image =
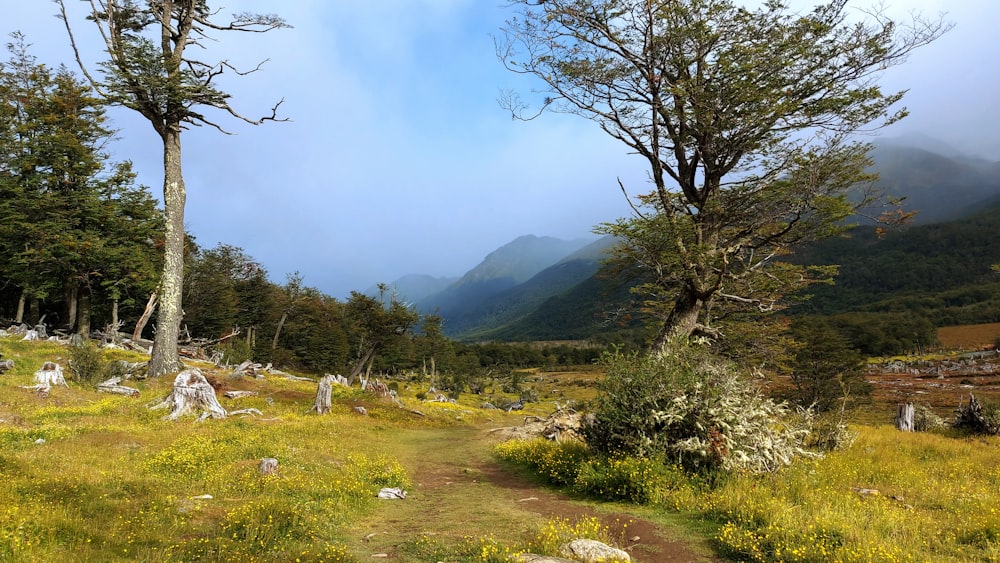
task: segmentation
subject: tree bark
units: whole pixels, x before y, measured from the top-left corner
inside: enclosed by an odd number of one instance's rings
[[[79,291],[77,285],[73,285],[66,288],[67,314],[66,320],[67,328],[70,330],[77,326],[78,318],[78,301]]]
[[[906,432],[913,432],[915,428],[914,425],[915,406],[911,403],[907,402],[898,404],[897,413],[895,420],[895,426],[898,430]]]
[[[75,293],[77,298],[76,311],[76,320],[75,324],[77,328],[76,333],[85,339],[89,338],[91,331],[91,314],[90,310],[91,304],[91,296],[89,288],[84,287]]]
[[[182,369],[177,347],[182,316],[182,297],[184,258],[184,210],[186,203],[186,194],[182,171],[181,148],[181,128],[179,123],[170,123],[164,128],[162,135],[164,151],[164,201],[165,223],[165,258],[161,281],[162,294],[157,317],[157,327],[149,369],[149,377],[165,375]]]
[[[172,393],[161,402],[150,408],[155,409],[171,407],[171,413],[164,418],[174,420],[192,411],[201,411],[198,420],[209,418],[226,418],[228,413],[217,400],[214,389],[197,367],[180,372],[175,379]]]
[[[651,346],[651,353],[654,357],[663,355],[670,341],[674,339],[687,339],[693,334],[698,325],[698,319],[705,302],[697,297],[691,289],[685,288],[678,297],[670,313],[653,342]]]
[[[14,322],[19,325],[23,322],[26,302],[27,300],[27,290],[22,290],[18,301],[17,310]]]
[[[271,350],[274,351],[277,347],[279,339],[280,333],[283,327],[283,325],[286,321],[288,316],[288,312],[286,310],[282,315],[277,326],[271,345]]]
[[[143,313],[137,323],[132,335],[132,340],[136,341],[140,339],[143,331],[151,316],[156,306],[158,294],[154,291],[147,302]]]
[[[119,301],[117,298],[112,301],[111,320],[111,325],[119,327],[122,325],[119,322]]]
[[[332,388],[334,376],[328,374],[319,381],[317,392],[314,404],[311,410],[316,412],[321,415],[329,413],[332,407]]]

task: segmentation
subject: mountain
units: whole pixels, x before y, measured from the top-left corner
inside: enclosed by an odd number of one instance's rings
[[[605,236],[567,256],[555,264],[541,271],[525,282],[490,296],[447,318],[448,331],[464,340],[494,339],[497,328],[513,323],[530,314],[549,298],[558,295],[591,278],[597,273],[610,248],[616,243],[614,237]]]
[[[436,277],[420,274],[410,274],[400,278],[388,285],[389,294],[394,294],[402,301],[413,303],[439,292],[456,282],[460,278],[450,277]],[[376,285],[365,290],[365,295],[375,297],[379,296],[379,289]]]
[[[877,185],[889,195],[906,198],[902,206],[905,211],[918,211],[913,224],[927,224],[951,220],[975,212],[987,202],[1000,198],[1000,162],[955,154],[949,156],[923,148],[933,144],[925,139],[917,138],[914,146],[906,144],[906,138],[878,142],[871,154],[874,164],[872,170],[879,173]]]
[[[915,311],[939,325],[1000,320],[999,276],[989,271],[989,265],[1000,261],[1000,246],[992,243],[1000,238],[1000,162],[963,155],[928,138],[879,140],[872,155],[881,188],[892,196],[906,196],[904,210],[920,210],[912,224],[880,238],[871,227],[856,228],[849,239],[833,239],[800,251],[795,261],[817,264],[842,264],[837,285],[812,288],[815,298],[798,311],[807,314],[832,314],[842,312]],[[483,262],[439,292],[417,300],[400,291],[422,311],[441,314],[447,335],[465,340],[545,340],[631,338],[643,331],[633,308],[629,282],[600,272],[600,261],[614,240],[606,237],[592,243],[528,236],[519,238],[489,254]]]
[[[589,244],[590,240],[580,239],[568,241],[555,238],[527,235],[518,238],[490,253],[481,263],[443,290],[416,301],[416,308],[422,312],[440,314],[445,320],[445,331],[454,335],[461,325],[470,326],[469,322],[463,320],[463,315],[486,299],[527,281],[546,268]]]

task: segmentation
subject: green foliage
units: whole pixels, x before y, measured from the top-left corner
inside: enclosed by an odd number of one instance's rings
[[[70,347],[70,357],[68,368],[74,379],[82,383],[95,384],[100,381],[105,372],[105,364],[102,352],[92,341],[84,341]]]
[[[808,433],[808,420],[766,397],[736,371],[735,367],[692,345],[675,344],[660,357],[635,355],[609,354],[604,360],[606,376],[594,406],[595,423],[584,427],[584,435],[588,444],[599,452],[674,460],[686,469],[698,471],[722,471],[745,470],[755,472],[773,471],[790,464],[795,457],[809,454],[801,447]]]
[[[546,107],[586,117],[647,161],[652,192],[637,196],[634,216],[601,226],[599,232],[619,236],[618,259],[636,274],[642,308],[655,316],[661,327],[653,346],[660,347],[672,336],[688,337],[713,325],[718,316],[737,310],[774,310],[793,292],[828,277],[830,271],[780,263],[780,258],[802,243],[826,238],[846,229],[845,218],[872,203],[871,198],[849,198],[857,184],[870,182],[868,145],[854,140],[856,131],[882,128],[905,116],[905,111],[892,109],[904,93],[885,93],[875,85],[874,74],[903,62],[910,51],[939,37],[945,25],[917,18],[912,26],[897,26],[882,13],[856,24],[848,18],[846,2],[830,2],[810,12],[798,12],[777,1],[750,9],[728,1],[683,1],[652,3],[640,0],[520,2],[520,17],[509,19],[499,53],[508,69],[535,77],[543,86]],[[515,117],[536,117],[516,95],[504,101]]]
[[[839,407],[851,407],[871,397],[872,386],[864,377],[863,369],[865,358],[853,348],[843,335],[828,325],[819,323],[799,323],[793,326],[793,333],[799,342],[791,364],[791,379],[795,386],[794,399],[800,406],[823,412]]]

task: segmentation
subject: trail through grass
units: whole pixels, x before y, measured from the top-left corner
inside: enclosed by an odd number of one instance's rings
[[[346,542],[350,550],[362,560],[381,554],[400,561],[466,561],[485,538],[514,552],[527,545],[555,519],[571,523],[594,518],[607,527],[614,540],[631,551],[636,561],[685,562],[712,560],[706,543],[669,535],[664,526],[621,513],[623,506],[603,505],[567,497],[512,467],[499,464],[490,453],[492,444],[485,434],[483,425],[437,428],[402,429],[391,438],[393,455],[410,470],[412,484],[407,500],[382,500],[375,509],[352,525]]]

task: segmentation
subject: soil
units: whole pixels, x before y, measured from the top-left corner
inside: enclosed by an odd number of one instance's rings
[[[382,560],[419,561],[413,554],[412,544],[421,537],[447,544],[461,543],[462,538],[492,535],[503,543],[509,544],[511,539],[529,539],[545,521],[554,518],[567,519],[572,522],[588,517],[597,517],[609,530],[619,547],[628,551],[636,562],[705,562],[722,560],[709,555],[706,546],[696,546],[672,536],[669,531],[648,520],[619,512],[605,510],[599,505],[571,498],[536,481],[532,477],[497,462],[490,453],[491,444],[482,428],[464,427],[408,430],[402,440],[407,446],[405,450],[393,452],[408,469],[412,482],[407,499],[400,501],[384,501],[370,518],[356,524],[352,544],[356,555],[362,558],[376,557]]]

